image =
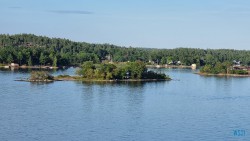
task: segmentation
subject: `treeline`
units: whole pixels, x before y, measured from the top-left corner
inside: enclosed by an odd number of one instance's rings
[[[180,61],[184,65],[190,65],[194,63],[199,66],[203,66],[207,64],[215,65],[218,61],[222,63],[227,61],[231,62],[234,60],[241,61],[245,65],[250,65],[250,51],[240,50],[218,49],[220,50],[208,49],[178,48],[174,49],[154,49],[142,48],[122,47],[109,44],[93,44],[82,42],[77,42],[71,41],[67,39],[51,38],[46,37],[42,36],[38,36],[31,34],[26,34],[8,35],[2,34],[0,37],[0,63],[4,64],[13,62],[18,63],[21,65],[47,65],[60,66],[79,65],[86,61],[93,61],[94,63],[98,63],[104,60],[111,60],[115,62],[137,61],[148,62],[152,62],[160,64],[167,64],[174,63]]]

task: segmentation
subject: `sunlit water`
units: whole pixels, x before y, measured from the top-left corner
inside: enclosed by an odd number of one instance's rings
[[[23,82],[13,81],[16,79],[28,77],[29,73],[26,71],[8,71],[0,70],[0,141],[31,141],[35,140],[42,141],[90,141],[94,140],[107,141],[111,140],[118,141],[129,141],[133,140],[137,141],[158,140],[180,141],[209,140],[213,141],[218,140],[248,140],[250,137],[249,133],[250,125],[250,78],[204,77],[194,74],[192,70],[184,69],[163,69],[157,70],[169,74],[174,80],[167,82],[133,83],[87,83],[66,81],[64,82],[55,82],[47,84]],[[75,70],[71,68],[65,71],[50,72],[54,74],[73,74]],[[234,134],[234,130],[245,130],[245,136],[238,136]]]

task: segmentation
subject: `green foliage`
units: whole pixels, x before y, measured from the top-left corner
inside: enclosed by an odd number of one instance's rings
[[[158,74],[154,72],[150,71],[147,71],[147,69],[145,63],[139,61],[126,63],[114,64],[107,63],[97,64],[93,64],[93,62],[87,61],[87,63],[86,61],[76,73],[84,78],[89,79],[109,80],[120,79],[118,80],[125,79],[167,79],[168,77],[164,74]]]
[[[19,61],[19,65],[21,65],[21,62],[23,58],[23,56],[22,52],[18,52],[17,58]]]
[[[43,81],[54,80],[54,77],[49,74],[48,72],[44,71],[32,71],[31,74],[30,78],[29,79],[29,80],[34,81]]]
[[[206,65],[200,68],[200,72],[205,73],[210,73],[213,67],[211,66],[213,65]]]
[[[126,65],[128,65],[128,71],[130,72],[132,80],[133,79],[141,79],[144,72],[145,73],[147,70],[145,63],[138,61],[135,62],[130,62]]]
[[[56,67],[57,67],[57,59],[56,55],[53,59],[53,66]]]
[[[9,54],[7,58],[7,62],[10,63],[12,63],[14,60],[11,54]]]
[[[240,50],[218,49],[220,50],[206,49],[208,50],[200,49],[185,48],[167,49],[154,49],[142,48],[122,47],[109,44],[92,44],[81,42],[75,42],[65,39],[54,38],[50,38],[42,36],[38,36],[30,34],[26,34],[8,35],[2,34],[0,37],[0,62],[4,64],[14,62],[21,64],[46,65],[51,64],[49,65],[58,66],[79,65],[83,62],[87,61],[91,61],[94,63],[99,63],[104,60],[118,62],[125,62],[129,61],[131,62],[140,61],[144,62],[152,61],[155,63],[164,64],[168,64],[174,62],[181,61],[185,65],[190,65],[194,63],[199,66],[210,65],[214,66],[218,62],[223,63],[229,61],[237,60],[241,61],[243,65],[250,65],[250,51]]]
[[[90,78],[88,79],[93,78],[94,74],[94,71],[95,67],[92,61],[86,61],[88,62],[84,62],[84,63],[81,67],[81,69],[77,70],[77,74],[83,76],[85,78]]]
[[[32,62],[31,56],[30,58],[29,56],[28,62],[28,66],[32,66],[33,63]]]
[[[230,74],[234,74],[247,75],[249,73],[247,71],[243,70],[230,70]]]
[[[57,78],[68,78],[72,76],[69,75],[58,75]]]
[[[164,74],[159,74],[155,72],[151,71],[149,71],[143,74],[143,76],[144,79],[168,79],[169,77]]]
[[[200,69],[200,72],[205,73],[217,74],[221,73],[225,74],[228,73],[229,68],[230,70],[230,65],[229,67],[226,63],[222,63],[218,62],[214,65],[206,65]]]
[[[162,57],[160,62],[163,66],[163,64],[167,64],[168,62],[168,58],[166,57]]]
[[[201,74],[202,73],[217,74],[239,74],[244,75],[248,74],[248,72],[244,70],[237,70],[233,69],[232,65],[233,64],[229,62],[225,62],[223,63],[218,62],[214,65],[206,65],[200,69]]]
[[[46,59],[43,53],[41,53],[39,59],[40,64],[43,65],[45,64],[46,60],[44,59]]]

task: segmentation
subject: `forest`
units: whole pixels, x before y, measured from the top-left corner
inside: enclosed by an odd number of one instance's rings
[[[18,34],[14,35],[2,34],[0,36],[0,64],[7,64],[13,62],[17,63],[20,65],[26,65],[30,66],[35,65],[67,66],[80,66],[83,62],[87,61],[91,61],[94,63],[99,63],[105,61],[121,62],[125,62],[130,61],[130,62],[139,61],[147,63],[151,62],[159,64],[170,64],[179,61],[184,65],[190,65],[194,63],[198,66],[213,65],[213,66],[218,62],[222,63],[225,62],[231,62],[234,60],[240,61],[244,65],[250,65],[250,51],[246,50],[218,49],[210,49],[188,48],[162,49],[152,48],[128,47],[118,46],[110,44],[97,44],[82,42],[77,42],[66,39],[56,38],[51,38],[43,36],[39,36],[31,34]]]

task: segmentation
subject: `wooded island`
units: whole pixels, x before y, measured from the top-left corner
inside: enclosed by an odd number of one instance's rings
[[[200,68],[200,73],[198,74],[205,75],[214,75],[221,76],[225,75],[230,76],[250,76],[249,73],[250,72],[250,68],[245,66],[238,65],[234,65],[234,64],[230,62],[226,62],[222,63],[218,62],[216,64],[212,65],[206,65]]]
[[[86,61],[76,72],[77,76],[62,75],[56,76],[55,77],[50,75],[46,72],[42,71],[33,71],[32,70],[30,78],[26,81],[33,82],[45,82],[69,80],[73,81],[163,81],[172,80],[166,74],[153,72],[154,71],[148,71],[146,67],[145,63],[139,61],[133,62],[114,64],[107,63],[95,64],[91,61]]]

